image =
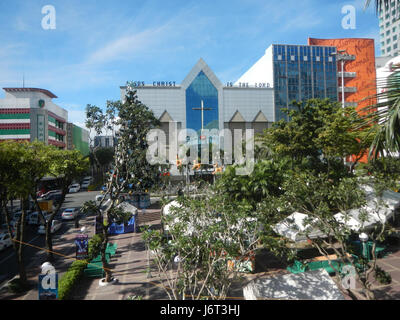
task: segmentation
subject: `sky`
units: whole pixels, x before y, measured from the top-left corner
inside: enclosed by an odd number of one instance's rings
[[[307,44],[308,37],[323,38],[341,38],[350,37],[375,39],[376,56],[380,56],[378,19],[372,6],[364,11],[364,0],[347,1],[329,0],[212,0],[183,1],[141,0],[86,1],[70,0],[0,0],[0,87],[21,87],[25,78],[25,87],[48,89],[59,97],[54,102],[69,111],[69,122],[84,126],[86,104],[91,104],[104,108],[107,100],[120,100],[120,87],[128,81],[144,81],[147,85],[157,81],[175,81],[179,85],[200,58],[204,59],[222,83],[234,82],[254,64],[271,44]],[[355,7],[355,29],[344,29],[341,22],[347,13],[342,13],[342,8],[349,5]],[[48,11],[41,12],[46,5],[54,6],[55,12],[55,29],[44,29],[41,21],[48,22]],[[5,96],[1,89],[0,98]]]

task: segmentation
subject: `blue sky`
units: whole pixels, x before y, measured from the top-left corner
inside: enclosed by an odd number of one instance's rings
[[[179,84],[201,56],[223,83],[236,80],[263,55],[266,48],[273,43],[296,44],[307,44],[307,37],[328,38],[356,37],[375,38],[377,56],[380,56],[378,20],[373,7],[363,11],[363,0],[350,1],[306,0],[215,0],[187,1],[135,0],[94,1],[60,0],[0,0],[0,88],[22,86],[22,78],[25,73],[25,86],[48,89],[60,97],[53,101],[69,111],[69,120],[80,125],[84,124],[84,110],[87,103],[104,107],[106,100],[120,100],[119,87],[129,80],[139,80],[148,83],[155,81],[175,81]],[[42,7],[46,5],[53,5],[56,11],[56,30],[44,30],[41,24],[43,16]],[[342,29],[342,7],[346,5],[353,5],[356,9],[356,29]],[[0,98],[5,95],[1,91]]]

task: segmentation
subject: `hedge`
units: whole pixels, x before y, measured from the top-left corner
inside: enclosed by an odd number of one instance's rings
[[[87,266],[88,262],[85,260],[75,260],[71,265],[66,273],[62,277],[59,281],[58,286],[58,292],[59,300],[67,300],[73,289],[83,275],[84,270]]]

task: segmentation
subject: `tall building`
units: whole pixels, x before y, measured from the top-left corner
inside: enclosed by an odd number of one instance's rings
[[[72,123],[67,123],[67,149],[70,150],[79,150],[84,156],[88,155],[90,150],[89,145],[89,134],[88,130],[82,128]]]
[[[393,0],[383,5],[379,13],[380,40],[381,50],[381,56],[395,56],[399,55],[400,47],[399,48],[400,42],[399,43],[400,37],[400,0]]]
[[[376,93],[376,86],[375,47],[373,39],[355,38],[333,39],[322,39],[308,38],[309,45],[333,46],[337,48],[337,77],[339,101],[342,101],[342,96],[344,95],[345,106],[354,106],[359,111],[365,107],[372,105],[377,101],[374,97]],[[344,80],[344,88],[342,88],[342,80]],[[342,61],[343,63],[343,74],[342,71]]]
[[[155,81],[149,84],[139,81],[133,82],[137,93],[138,99],[152,110],[161,123],[161,127],[167,135],[167,145],[168,143],[169,122],[177,122],[178,129],[192,129],[200,134],[202,128],[207,129],[254,129],[257,133],[270,126],[274,119],[273,104],[274,92],[270,84],[264,83],[250,83],[237,85],[229,82],[224,86],[204,60],[200,59],[180,84],[173,81]],[[121,99],[125,101],[126,87],[121,86]]]
[[[300,101],[305,101],[312,98],[329,98],[335,101],[338,99],[337,74],[336,55],[335,57],[336,47],[325,45],[282,45],[274,44],[267,49],[264,56],[259,59],[249,70],[240,77],[236,84],[259,83],[270,83],[274,91],[274,120],[278,121],[283,119],[288,120],[286,114],[280,109],[287,108],[291,109],[291,103],[293,100]]]
[[[94,147],[109,148],[110,148],[114,147],[117,143],[117,138],[112,136],[95,136],[94,139]]]
[[[0,140],[19,140],[32,141],[37,140],[63,149],[66,148],[66,125],[68,117],[68,112],[54,103],[52,99],[58,97],[48,90],[35,88],[2,88],[5,92],[5,98],[0,100]]]

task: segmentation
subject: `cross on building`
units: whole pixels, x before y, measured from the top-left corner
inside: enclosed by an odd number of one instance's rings
[[[201,108],[192,108],[192,110],[201,110],[201,132],[203,132],[204,126],[204,111],[208,111],[213,109],[211,108],[204,108],[204,103],[202,99],[201,102]]]

